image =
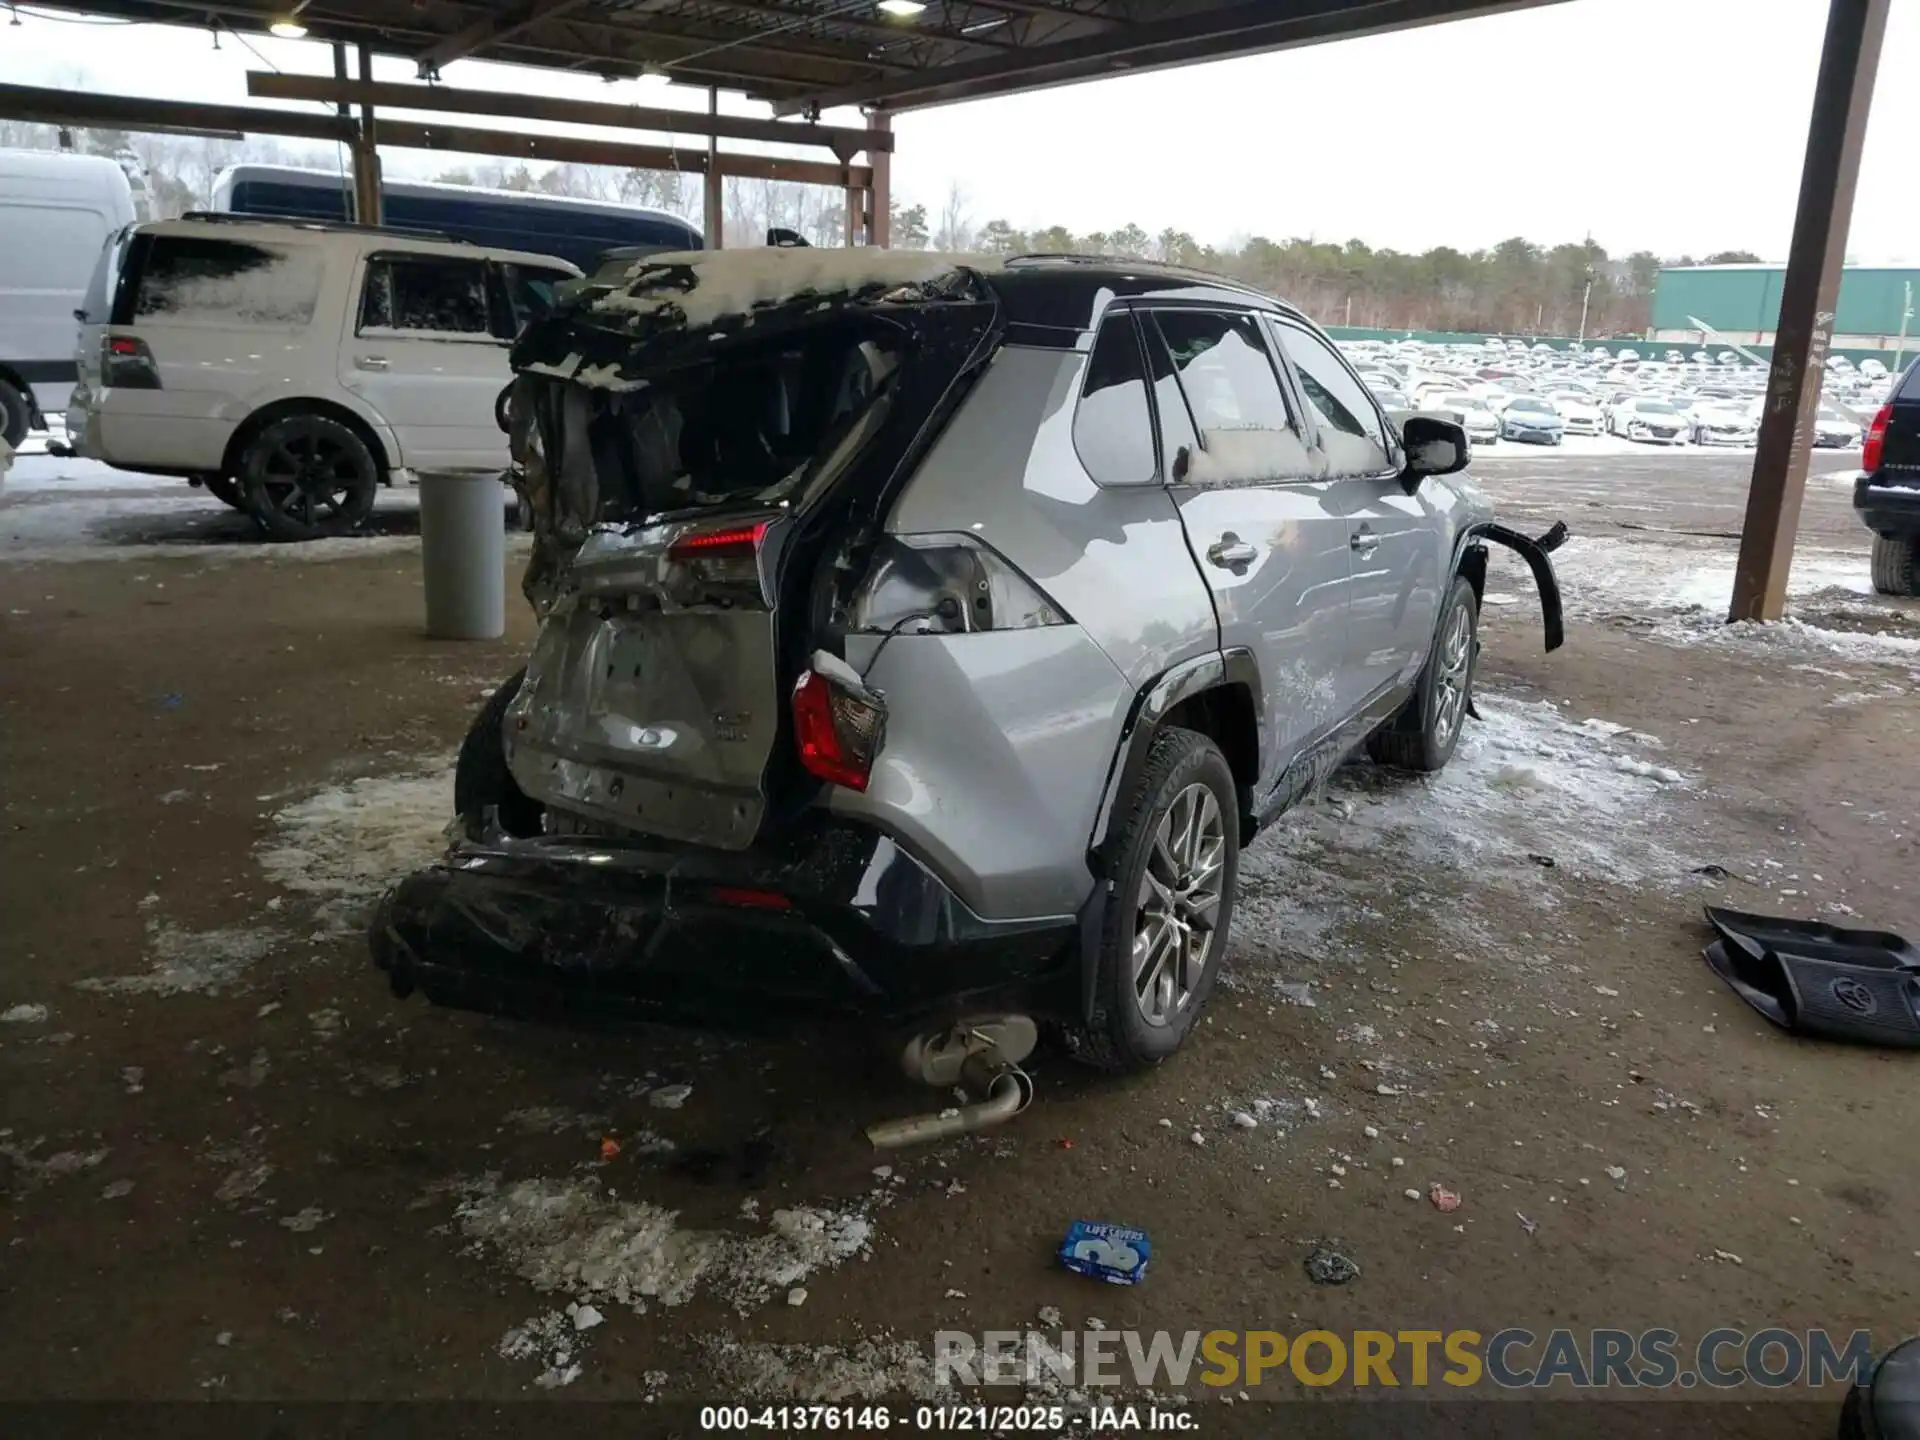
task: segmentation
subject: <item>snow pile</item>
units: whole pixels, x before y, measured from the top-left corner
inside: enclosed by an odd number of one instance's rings
[[[571,1314],[556,1309],[533,1317],[507,1332],[498,1345],[499,1356],[510,1361],[534,1361],[544,1367],[533,1383],[544,1389],[562,1388],[577,1379],[583,1368],[576,1357],[584,1346]]]
[[[316,917],[324,934],[355,934],[364,926],[369,903],[394,881],[434,859],[443,849],[452,811],[452,758],[436,757],[402,773],[362,778],[318,792],[275,813],[276,837],[261,848],[257,858],[268,879],[286,889],[316,898]]]
[[[936,1385],[929,1358],[913,1342],[862,1340],[852,1345],[775,1345],[715,1337],[701,1342],[702,1357],[718,1392],[772,1402],[836,1403],[887,1398],[909,1398],[926,1401],[955,1398],[951,1387]]]
[[[215,994],[237,983],[249,968],[268,955],[287,938],[282,931],[269,927],[233,927],[194,932],[169,922],[148,919],[146,954],[151,967],[146,973],[88,978],[75,981],[76,987],[96,993],[171,996],[187,994]]]
[[[26,1024],[37,1025],[46,1023],[50,1013],[47,1005],[34,1003],[19,1003],[0,1013],[0,1023],[9,1024]]]
[[[725,316],[745,314],[754,308],[815,294],[840,295],[876,288],[928,284],[962,267],[975,270],[998,269],[999,262],[985,257],[952,255],[926,251],[768,247],[753,249],[670,253],[648,256],[636,266],[634,284],[593,302],[596,312],[659,316],[678,309],[688,329],[708,326]],[[690,269],[695,280],[691,289],[682,289],[678,276]]]
[[[470,1183],[455,1215],[465,1236],[501,1255],[516,1273],[541,1290],[609,1300],[644,1312],[649,1299],[668,1306],[682,1305],[703,1288],[730,1301],[743,1315],[819,1270],[830,1269],[867,1249],[873,1231],[863,1212],[797,1208],[774,1211],[767,1231],[755,1234],[681,1229],[675,1212],[644,1201],[620,1201],[593,1180],[533,1179],[510,1183],[489,1177]]]
[[[1481,908],[1504,893],[1552,904],[1538,883],[1542,857],[1570,870],[1631,888],[1670,882],[1684,876],[1690,864],[1674,852],[1673,796],[1690,788],[1686,775],[1634,752],[1657,742],[1609,722],[1571,720],[1551,704],[1483,694],[1476,699],[1484,719],[1468,723],[1448,768],[1431,777],[1408,776],[1360,762],[1337,771],[1318,803],[1297,808],[1241,856],[1241,894],[1233,925],[1236,951],[1260,950],[1321,960],[1355,922],[1416,914],[1468,948],[1487,946],[1512,920]]]

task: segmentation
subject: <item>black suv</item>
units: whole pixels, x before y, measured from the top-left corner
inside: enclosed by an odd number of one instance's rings
[[[1913,362],[1895,384],[1890,400],[1877,412],[1864,438],[1861,475],[1855,485],[1853,505],[1875,536],[1872,558],[1872,579],[1877,592],[1890,595],[1920,596],[1920,360]]]

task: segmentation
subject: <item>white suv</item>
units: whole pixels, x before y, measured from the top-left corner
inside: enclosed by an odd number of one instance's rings
[[[554,287],[580,272],[554,257],[485,249],[399,230],[191,215],[127,228],[107,242],[81,310],[77,384],[66,424],[76,452],[124,469],[184,476],[252,517],[274,539],[301,539],[352,532],[366,521],[378,487],[415,472],[505,471],[509,455],[497,408],[511,377],[507,349],[521,325],[550,306]]]

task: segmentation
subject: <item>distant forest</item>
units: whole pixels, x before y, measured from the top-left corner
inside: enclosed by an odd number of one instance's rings
[[[1580,329],[1584,296],[1587,336],[1638,335],[1648,326],[1655,275],[1663,264],[1755,262],[1759,257],[1743,250],[1663,259],[1645,250],[1617,258],[1590,239],[1547,246],[1518,236],[1470,253],[1441,246],[1417,254],[1370,247],[1366,242],[1254,236],[1215,245],[1170,228],[1154,234],[1133,223],[1078,235],[1059,225],[1023,231],[1003,219],[976,219],[964,190],[956,185],[936,208],[895,201],[890,210],[892,246],[1009,254],[1031,252],[1092,253],[1158,260],[1217,271],[1289,299],[1322,323],[1398,329],[1572,335]],[[75,149],[132,160],[144,174],[157,218],[207,206],[219,170],[244,161],[337,169],[344,159],[330,149],[290,142],[77,131],[71,137]],[[535,169],[522,162],[479,161],[447,170],[444,160],[401,153],[388,160],[389,176],[590,198],[666,209],[700,223],[701,189],[697,175],[564,164]],[[725,241],[731,245],[760,244],[772,226],[794,230],[818,245],[843,243],[844,196],[826,187],[729,178],[725,188]],[[55,148],[61,141],[53,127],[0,120],[0,147]]]

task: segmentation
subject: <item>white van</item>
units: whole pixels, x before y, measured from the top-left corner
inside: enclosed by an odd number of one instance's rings
[[[580,273],[564,260],[370,227],[202,215],[132,226],[103,249],[83,302],[77,361],[80,374],[66,418],[70,441],[79,454],[124,469],[186,477],[252,518],[275,539],[350,533],[366,522],[378,487],[416,472],[504,472],[509,458],[497,407],[512,378],[507,351],[520,326],[552,305],[556,287]]]
[[[16,450],[30,428],[44,428],[43,416],[64,411],[75,377],[76,316],[96,260],[109,236],[136,220],[132,189],[123,167],[112,159],[53,151],[0,150],[0,435]]]

